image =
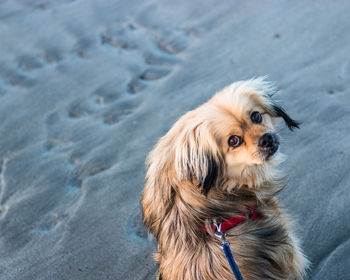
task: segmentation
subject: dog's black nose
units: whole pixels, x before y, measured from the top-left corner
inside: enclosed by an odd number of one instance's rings
[[[273,147],[277,142],[276,136],[270,133],[266,133],[262,136],[261,136],[258,142],[258,145],[261,147],[266,148]]]

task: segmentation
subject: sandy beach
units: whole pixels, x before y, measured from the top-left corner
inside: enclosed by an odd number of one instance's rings
[[[348,212],[350,205],[350,55],[350,2],[346,1],[245,1],[145,1],[3,0],[0,4],[0,280],[81,279],[154,279],[157,271],[152,255],[156,247],[142,224],[139,200],[143,187],[145,172],[144,161],[151,148],[181,115],[203,103],[223,87],[235,81],[261,76],[275,82],[278,89],[276,96],[293,118],[302,121],[301,129],[291,133],[281,125],[282,151],[288,158],[281,168],[288,174],[288,184],[279,197],[282,204],[297,221],[302,246],[312,263],[309,279],[350,279],[350,216]]]

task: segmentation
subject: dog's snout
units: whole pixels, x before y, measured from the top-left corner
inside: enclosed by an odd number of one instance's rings
[[[273,147],[276,143],[277,145],[277,140],[276,136],[270,133],[265,133],[264,135],[260,137],[258,144],[261,147],[266,148]]]

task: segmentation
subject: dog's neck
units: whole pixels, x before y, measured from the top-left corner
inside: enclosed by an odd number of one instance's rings
[[[178,207],[179,214],[186,216],[186,219],[199,221],[201,222],[212,219],[223,217],[228,217],[238,213],[247,212],[247,205],[255,205],[259,206],[268,197],[270,198],[275,196],[284,187],[283,178],[263,182],[263,183],[258,186],[238,186],[236,185],[228,187],[224,184],[220,187],[213,187],[206,196],[204,195],[194,182],[180,183],[180,187],[176,187],[174,197],[177,200],[174,206],[180,202],[181,207]],[[233,184],[235,182],[229,181],[225,184]]]
[[[178,209],[179,214],[189,214],[187,218],[191,220],[198,220],[202,222],[208,219],[229,216],[233,214],[246,211],[246,206],[258,204],[261,196],[259,190],[249,188],[245,186],[235,189],[231,192],[224,191],[217,188],[212,188],[207,195],[202,194],[199,188],[191,183],[187,183],[190,184],[185,187],[183,183],[175,192],[176,203],[174,205],[181,203]]]

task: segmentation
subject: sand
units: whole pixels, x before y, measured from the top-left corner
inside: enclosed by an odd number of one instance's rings
[[[235,81],[265,75],[276,84],[279,90],[277,97],[293,118],[303,121],[301,129],[292,133],[281,127],[283,139],[282,151],[290,158],[282,167],[289,176],[288,185],[280,197],[281,202],[299,222],[299,232],[306,253],[313,263],[310,279],[347,279],[350,275],[350,214],[350,192],[350,99],[349,18],[350,6],[349,1],[319,1],[314,3],[303,1],[132,1],[5,0],[0,3],[0,279],[154,279],[157,269],[152,257],[155,245],[142,225],[139,202],[145,175],[144,160],[154,144],[182,114],[204,102],[223,87]]]

